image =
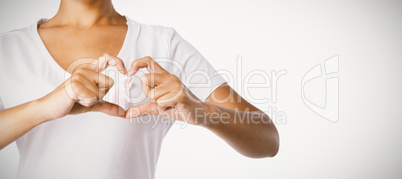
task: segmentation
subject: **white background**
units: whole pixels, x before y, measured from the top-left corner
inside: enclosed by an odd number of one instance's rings
[[[272,102],[272,89],[255,89],[253,96],[269,98],[270,102],[256,105],[265,112],[272,106],[280,113],[286,113],[286,120],[277,125],[281,139],[281,148],[276,158],[252,159],[244,157],[237,153],[219,138],[205,129],[189,125],[182,130],[180,125],[175,125],[165,139],[158,165],[157,178],[328,178],[402,178],[402,169],[401,120],[402,94],[401,74],[402,60],[402,3],[398,1],[315,1],[219,0],[190,1],[182,0],[164,0],[142,1],[114,0],[115,8],[121,13],[139,22],[173,27],[186,39],[191,43],[219,70],[228,70],[234,74],[238,74],[236,57],[242,55],[243,76],[256,69],[266,71],[269,75],[272,71],[286,70],[287,74],[280,77],[277,84],[277,102]],[[301,97],[301,80],[306,72],[334,55],[339,55],[339,100],[339,121],[334,123],[319,116],[305,105]],[[56,12],[60,1],[50,0],[18,0],[10,1],[0,0],[0,32],[28,26],[43,17],[51,18]],[[14,178],[19,157],[17,147],[13,144],[0,151],[0,178]],[[306,90],[307,96],[317,104],[325,104],[325,78],[312,83]],[[253,79],[259,83],[264,79]]]

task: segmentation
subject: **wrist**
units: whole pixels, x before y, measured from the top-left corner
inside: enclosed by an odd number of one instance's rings
[[[206,127],[207,127],[221,123],[221,116],[222,112],[217,106],[207,103],[204,102],[203,105],[203,110],[201,110],[201,114],[198,114],[198,117],[200,117],[196,120],[199,120],[199,126]],[[198,113],[200,113],[199,111]]]
[[[35,100],[30,102],[30,109],[31,109],[33,114],[31,115],[35,116],[35,123],[39,124],[42,123],[52,120],[54,119],[46,112],[52,108],[49,108],[46,104],[44,99],[42,98]]]

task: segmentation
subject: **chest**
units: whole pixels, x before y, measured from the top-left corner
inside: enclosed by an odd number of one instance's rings
[[[105,53],[108,53],[112,55],[117,56],[122,48],[124,43],[127,31],[127,26],[114,26],[112,27],[107,27],[87,29],[58,28],[44,29],[38,29],[40,36],[48,51],[53,58],[62,68],[66,70],[75,60],[82,58],[97,58]]]

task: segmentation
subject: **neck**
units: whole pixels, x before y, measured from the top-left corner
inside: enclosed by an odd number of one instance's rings
[[[100,25],[116,25],[125,24],[125,18],[116,12],[112,4],[111,0],[61,0],[60,6],[58,11],[56,15],[52,18],[53,22],[59,25],[71,26],[78,27],[87,28]]]

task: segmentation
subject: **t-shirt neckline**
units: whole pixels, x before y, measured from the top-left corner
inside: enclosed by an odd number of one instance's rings
[[[43,23],[50,19],[42,18],[32,25],[31,30],[33,36],[39,50],[46,60],[50,64],[53,69],[57,70],[57,72],[61,71],[65,74],[62,74],[69,77],[71,74],[62,68],[55,60],[51,55],[40,36],[38,30],[38,25]],[[131,33],[130,20],[125,15],[124,17],[126,20],[127,30],[125,38],[122,46],[117,56],[117,57],[122,58],[122,55],[126,53],[126,51]],[[63,82],[66,78],[66,77],[62,78],[64,79]]]

